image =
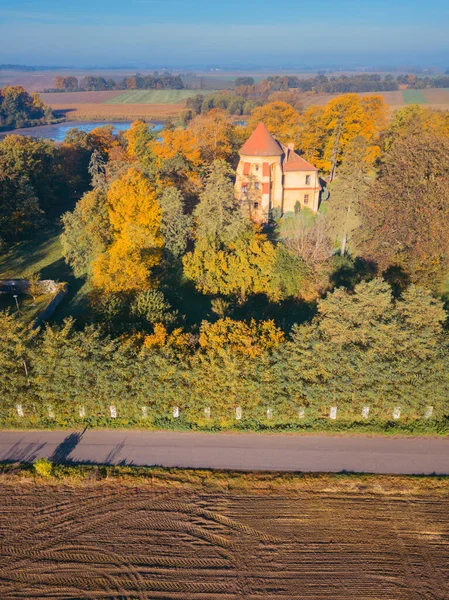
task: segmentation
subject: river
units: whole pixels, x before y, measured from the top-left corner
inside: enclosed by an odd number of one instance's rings
[[[114,133],[128,130],[132,122],[113,122],[109,121],[101,122],[93,122],[85,121],[83,122],[66,122],[50,125],[46,125],[28,128],[17,129],[0,133],[0,139],[12,134],[30,137],[35,137],[52,140],[58,142],[62,142],[70,129],[77,128],[85,132],[89,132],[98,127],[109,125],[114,126]],[[163,123],[156,123],[154,126],[154,131],[160,131],[163,127]]]

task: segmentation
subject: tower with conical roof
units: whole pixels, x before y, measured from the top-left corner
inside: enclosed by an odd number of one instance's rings
[[[309,208],[314,212],[318,211],[320,193],[321,189],[317,169],[294,152],[294,147],[290,144],[286,146],[282,144],[271,134],[263,123],[259,124],[240,150],[240,161],[238,167],[235,188],[236,196],[248,210],[250,215],[255,221],[264,222],[268,221],[270,213],[273,209],[279,209],[281,214],[295,211],[297,206]]]

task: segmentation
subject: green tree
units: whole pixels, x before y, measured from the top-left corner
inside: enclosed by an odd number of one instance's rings
[[[105,194],[99,188],[85,194],[77,204],[73,212],[64,213],[62,220],[64,229],[61,239],[64,257],[66,261],[72,268],[76,277],[85,277],[91,275],[91,268],[94,260],[104,252],[110,242],[112,237]]]

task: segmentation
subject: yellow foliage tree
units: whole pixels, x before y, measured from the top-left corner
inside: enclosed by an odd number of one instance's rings
[[[205,238],[198,240],[194,251],[185,255],[183,262],[185,275],[196,283],[197,289],[206,294],[217,294],[236,297],[240,302],[244,302],[248,295],[262,293],[266,294],[274,301],[279,300],[281,293],[275,284],[274,275],[274,267],[276,259],[276,249],[263,235],[255,234],[248,239],[242,237],[225,248],[219,248],[218,244]]]
[[[326,172],[330,173],[330,180],[334,178],[336,169],[349,145],[356,137],[361,136],[371,143],[374,147],[370,150],[370,157],[376,156],[379,152],[376,141],[379,134],[386,126],[387,107],[381,96],[361,97],[356,94],[344,94],[330,101],[325,108],[314,107],[305,112],[301,119],[302,128],[301,143],[301,148],[306,158],[314,163],[317,167]]]
[[[95,260],[92,266],[92,283],[95,288],[108,292],[121,292],[136,291],[150,286],[151,269],[161,261],[163,242],[160,227],[162,214],[154,191],[143,174],[131,167],[126,174],[112,184],[107,194],[107,201],[109,218],[112,228],[112,242],[108,249]]]
[[[204,321],[201,327],[199,339],[199,343],[202,348],[220,353],[221,350],[231,350],[232,352],[253,358],[261,355],[264,351],[269,350],[277,346],[284,341],[284,333],[275,324],[272,320],[257,322],[252,320],[248,323],[241,321],[236,321],[229,318],[221,319],[214,323]]]
[[[310,106],[301,117],[301,127],[300,144],[301,152],[306,160],[317,166],[320,159],[322,149],[324,144],[325,132],[322,126],[323,115],[325,109],[321,106]]]
[[[261,121],[265,124],[270,133],[274,134],[279,141],[286,144],[290,142],[297,142],[300,132],[300,118],[299,114],[290,104],[280,101],[276,101],[254,109],[248,124],[248,132],[251,133]]]
[[[158,183],[162,185],[173,185],[173,181],[164,174],[167,161],[180,158],[183,162],[186,177],[192,183],[199,186],[201,182],[198,172],[198,168],[202,163],[201,151],[197,139],[192,131],[181,128],[176,129],[167,129],[162,132],[159,140],[154,140],[150,146],[155,162],[155,171],[157,174]]]

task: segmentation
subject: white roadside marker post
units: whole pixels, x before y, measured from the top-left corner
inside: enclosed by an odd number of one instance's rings
[[[173,413],[172,413],[174,418],[179,418],[180,410],[179,412],[179,407],[175,406],[174,408],[173,406]]]
[[[396,406],[393,411],[393,419],[396,420],[400,419],[401,413],[401,408],[398,406]]]
[[[236,410],[236,417],[235,415],[236,420],[241,420],[242,418],[242,409],[241,407],[237,407]]]
[[[333,420],[336,420],[337,418],[337,407],[334,406],[330,408],[329,418]]]
[[[362,418],[364,419],[368,419],[369,417],[370,407],[368,406],[364,406],[362,410]]]
[[[204,410],[204,414],[207,419],[210,419],[211,415],[211,411],[210,407],[206,407]]]
[[[22,404],[17,404],[16,407],[17,413],[19,417],[24,417],[24,412]]]
[[[114,419],[117,418],[117,411],[115,406],[113,405],[112,405],[108,408],[110,408],[110,417]]]
[[[428,406],[425,413],[425,417],[426,419],[430,419],[433,416],[434,408],[433,406]]]
[[[300,419],[304,418],[305,414],[305,410],[304,408],[300,408],[298,412],[298,418]]]

